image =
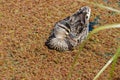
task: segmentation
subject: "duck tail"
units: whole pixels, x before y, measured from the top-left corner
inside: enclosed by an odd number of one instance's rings
[[[58,38],[54,38],[47,40],[46,45],[47,46],[49,47],[47,48],[54,49],[60,51],[64,51],[69,50],[68,44],[67,43],[64,39]]]

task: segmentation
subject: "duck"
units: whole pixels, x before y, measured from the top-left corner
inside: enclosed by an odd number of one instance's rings
[[[85,40],[89,32],[89,21],[91,12],[91,8],[87,6],[84,6],[82,7],[73,14],[70,16],[66,17],[66,18],[55,23],[54,27],[51,32],[48,38],[45,43],[46,46],[50,49],[56,50],[59,51],[63,51],[74,50],[72,49],[81,43]]]

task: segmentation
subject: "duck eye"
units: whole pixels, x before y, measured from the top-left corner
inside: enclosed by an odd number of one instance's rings
[[[88,19],[88,16],[86,16],[86,19]]]
[[[89,14],[86,14],[85,18],[88,20],[89,20]]]

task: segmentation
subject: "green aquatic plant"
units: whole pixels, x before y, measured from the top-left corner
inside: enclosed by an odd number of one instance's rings
[[[93,34],[98,32],[102,30],[113,28],[120,28],[120,23],[118,24],[111,24],[103,26],[101,26],[97,28],[90,32],[88,36],[85,41],[82,41],[84,42],[80,45],[79,50],[79,52],[75,55],[74,60],[71,66],[70,71],[67,77],[67,80],[69,80],[71,78],[72,72],[76,64],[81,51],[82,51],[83,48],[85,44],[88,40]],[[115,65],[117,61],[118,56],[119,58],[120,52],[120,46],[117,50],[117,51],[114,55],[105,65],[104,67],[103,65],[103,67],[97,74],[94,78],[93,80],[97,80],[98,78],[108,66],[112,63],[112,67],[110,73],[110,77],[111,75],[110,79],[112,79],[114,68],[115,70]],[[106,9],[117,13],[120,14],[120,10],[115,9],[111,7],[105,6],[101,4],[96,3],[87,1],[85,0],[76,0],[78,1],[87,3],[91,4],[100,8]]]
[[[98,32],[102,30],[113,28],[120,28],[120,24],[113,24],[109,25],[101,26],[97,28],[90,32],[88,36],[85,41],[82,41],[84,42],[80,45],[79,50],[79,51],[74,58],[73,64],[71,66],[70,71],[67,77],[67,80],[69,80],[71,77],[73,68],[74,68],[76,64],[81,51],[82,51],[83,48],[85,44],[93,34]],[[114,56],[105,66],[106,67],[102,67],[104,68],[97,74],[97,78],[96,76],[94,80],[96,80],[103,71],[107,68],[109,64],[113,61],[115,60]],[[111,61],[111,62],[110,62],[110,61]]]
[[[98,77],[103,73],[104,70],[112,63],[112,67],[110,72],[110,80],[112,80],[112,77],[113,77],[113,72],[115,70],[115,65],[116,65],[116,63],[119,56],[120,56],[120,45],[119,48],[117,50],[114,56],[113,56],[97,74],[94,78],[93,80],[97,80]],[[113,62],[113,63],[112,62]]]
[[[112,80],[114,74],[113,73],[115,69],[115,67],[118,57],[120,57],[120,45],[119,48],[118,47],[117,51],[113,57],[112,56],[113,60],[112,67],[110,73],[110,80]]]
[[[91,2],[84,0],[76,0],[78,1],[88,3],[98,7],[101,8],[105,9],[116,12],[119,14],[120,14],[120,10],[118,10],[114,8],[106,6],[105,6],[102,4]]]

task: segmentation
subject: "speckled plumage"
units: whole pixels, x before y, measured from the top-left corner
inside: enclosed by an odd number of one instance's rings
[[[88,6],[83,6],[85,7],[80,8],[77,12],[70,16],[56,23],[49,37],[46,42],[46,47],[47,45],[50,49],[54,49],[60,51],[72,50],[73,48],[74,47],[81,43],[87,36],[88,34],[89,26],[88,28],[89,24],[89,21],[91,10]]]

